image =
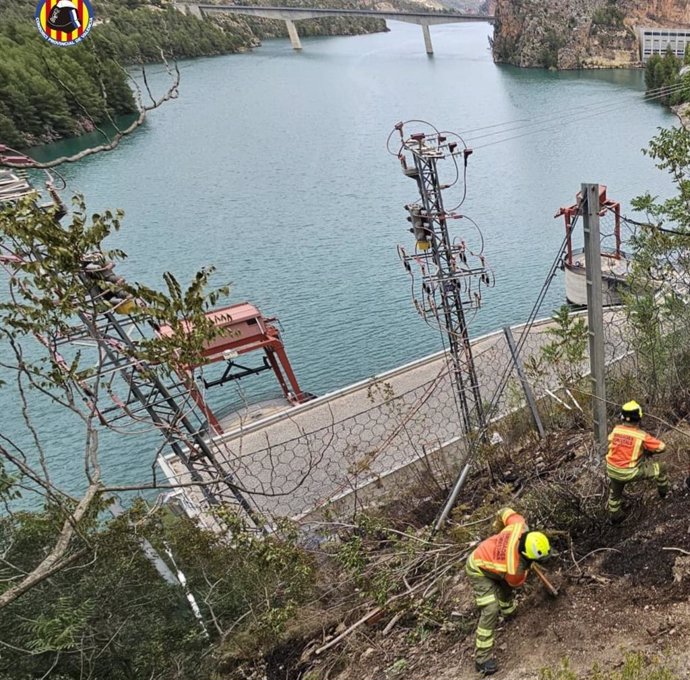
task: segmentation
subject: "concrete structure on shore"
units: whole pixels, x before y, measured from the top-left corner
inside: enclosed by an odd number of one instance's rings
[[[641,59],[644,64],[654,55],[664,55],[669,47],[675,56],[682,59],[685,54],[685,50],[690,41],[690,28],[670,28],[650,27],[650,28],[639,28],[640,48]]]
[[[306,524],[321,517],[323,512],[351,517],[355,510],[390,495],[400,497],[429,473],[443,485],[449,485],[466,458],[466,444],[454,395],[456,389],[445,352],[440,352],[296,406],[247,413],[234,428],[212,440],[218,460],[251,500],[255,513],[269,522],[286,517]],[[491,420],[496,426],[525,403],[504,331],[497,331],[471,341],[482,398],[490,403],[505,373],[509,381]],[[549,331],[556,325],[552,319],[544,319],[527,328],[518,325],[512,330],[525,366],[540,367],[543,347],[554,340]],[[621,308],[610,308],[604,311],[606,365],[618,365],[632,351]],[[172,493],[185,511],[214,529],[214,518],[197,486],[185,486]],[[530,378],[536,399],[557,400],[562,378],[554,368],[541,368]],[[171,452],[158,460],[170,484],[188,485],[192,480],[181,461]],[[581,365],[571,367],[574,373],[587,374],[590,360],[585,356]],[[580,408],[575,403],[563,405],[565,409]]]
[[[476,15],[451,12],[446,13],[434,12],[401,12],[358,9],[296,8],[273,6],[245,6],[237,5],[174,3],[177,9],[201,18],[205,15],[217,13],[229,13],[285,21],[292,46],[295,50],[301,50],[302,46],[295,22],[302,20],[329,17],[343,17],[374,18],[418,24],[422,29],[427,54],[434,54],[430,31],[430,25],[466,22],[493,22],[494,15]]]

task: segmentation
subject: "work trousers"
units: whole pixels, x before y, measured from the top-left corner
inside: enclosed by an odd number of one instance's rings
[[[638,466],[634,477],[625,481],[613,478],[609,475],[609,486],[608,509],[612,518],[617,519],[623,516],[622,506],[624,489],[628,483],[652,479],[656,481],[658,491],[660,495],[664,496],[668,492],[669,486],[669,482],[665,465],[660,462],[654,462],[651,460],[644,460]]]
[[[467,564],[466,572],[473,589],[476,603],[480,610],[480,616],[476,633],[476,659],[477,663],[483,663],[492,658],[493,654],[494,638],[495,629],[500,615],[507,616],[515,612],[516,604],[514,598],[515,592],[503,581],[494,580],[486,576],[479,570],[474,570]]]

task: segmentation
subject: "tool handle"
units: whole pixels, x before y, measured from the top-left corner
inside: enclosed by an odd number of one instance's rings
[[[532,564],[531,568],[536,574],[546,589],[551,595],[556,596],[558,595],[558,591],[556,587],[550,582],[540,567],[536,564]]]

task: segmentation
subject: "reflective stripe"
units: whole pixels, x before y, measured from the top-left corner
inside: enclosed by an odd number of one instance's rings
[[[502,613],[507,614],[511,613],[516,610],[517,604],[518,603],[512,602],[514,603],[503,603],[499,601],[499,605],[502,612]]]
[[[470,555],[467,560],[466,565],[466,571],[478,576],[482,575],[481,571],[475,562],[474,555]]]
[[[660,467],[659,463],[653,463],[653,467],[654,475],[657,479],[658,478],[660,474]]]
[[[492,629],[487,629],[479,627],[478,627],[476,631],[477,636],[488,638],[492,637],[494,632]]]
[[[608,503],[609,508],[619,508],[622,504],[622,500],[609,500]]]
[[[493,636],[492,638],[485,641],[483,640],[477,639],[475,643],[475,645],[477,649],[489,649],[493,647],[494,643]]]
[[[627,468],[628,469],[620,468],[611,465],[607,465],[607,473],[609,477],[618,481],[629,481],[635,478],[638,472],[637,467]]]
[[[475,602],[478,607],[483,607],[496,602],[497,598],[494,594],[491,594],[476,598]]]
[[[481,570],[482,568],[499,573],[505,573],[505,565],[494,563],[477,557],[473,552],[467,560],[467,567],[474,571],[479,575],[483,575]]]
[[[507,573],[510,575],[515,575],[517,571],[516,556],[519,562],[519,558],[517,552],[517,548],[522,532],[523,526],[517,523],[512,530],[512,534],[507,547],[507,559],[506,563]]]

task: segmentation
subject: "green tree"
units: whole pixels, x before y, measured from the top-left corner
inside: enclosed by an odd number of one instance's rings
[[[648,93],[653,93],[655,98],[665,104],[672,106],[690,101],[690,92],[688,76],[680,76],[680,71],[683,61],[677,58],[669,46],[664,55],[651,55],[645,66],[645,85]]]
[[[686,129],[672,128],[663,130],[653,139],[645,153],[655,160],[658,168],[669,172],[676,189],[676,194],[670,198],[662,200],[648,193],[635,199],[632,207],[644,214],[646,226],[641,226],[632,240],[633,262],[629,279],[630,291],[625,300],[632,336],[632,343],[639,367],[637,373],[644,396],[654,402],[667,404],[671,409],[684,409],[689,395],[690,356],[685,339],[690,331],[690,314],[686,300],[690,282],[690,136]]]

